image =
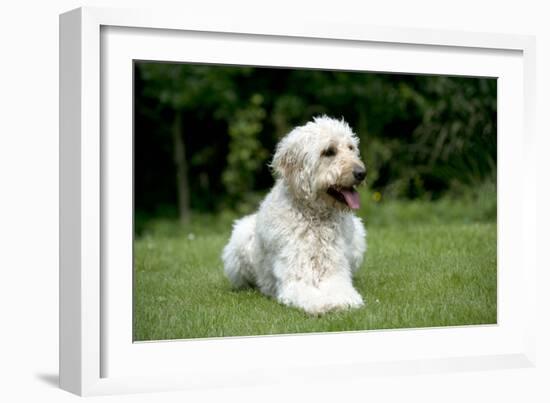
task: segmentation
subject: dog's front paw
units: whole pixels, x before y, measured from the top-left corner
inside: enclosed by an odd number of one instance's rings
[[[310,301],[299,308],[304,310],[308,314],[315,316],[319,316],[335,310],[342,309],[338,305],[326,299],[320,299],[316,301]]]
[[[298,308],[303,310],[307,313],[313,315],[321,315],[333,311],[358,308],[364,305],[362,297],[352,286],[347,284],[328,283],[323,284],[319,287],[314,287],[309,285],[295,284],[291,287],[288,287],[278,294],[277,298],[280,303]]]
[[[295,307],[300,309],[311,315],[321,315],[337,308],[336,303],[326,296],[319,288],[308,285],[298,284],[294,284],[281,291],[277,298],[279,302],[285,305]]]
[[[363,306],[364,302],[360,294],[354,289],[352,288],[345,291],[339,289],[339,292],[325,293],[320,294],[319,298],[310,301],[302,307],[307,313],[314,315],[321,315],[329,312],[336,311],[359,308]]]
[[[350,292],[345,300],[346,300],[346,304],[351,308],[357,308],[365,305],[364,301],[361,295],[354,289],[352,289],[352,292]]]
[[[363,298],[350,283],[334,281],[328,281],[321,285],[321,290],[324,295],[327,302],[332,306],[334,310],[342,310],[362,307],[364,304]]]
[[[336,293],[331,296],[337,309],[341,309],[358,308],[363,306],[364,302],[361,296],[355,289],[351,288],[351,289],[344,292]]]

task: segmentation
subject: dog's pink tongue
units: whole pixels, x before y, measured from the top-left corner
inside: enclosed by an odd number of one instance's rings
[[[352,190],[343,189],[339,191],[341,192],[341,193],[344,197],[349,207],[353,209],[359,209],[360,205],[360,200],[358,191]]]

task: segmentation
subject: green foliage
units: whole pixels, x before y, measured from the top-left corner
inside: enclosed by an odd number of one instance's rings
[[[447,189],[453,181],[465,184],[477,184],[496,173],[496,80],[451,79],[436,76],[423,80],[422,95],[417,88],[414,94],[407,95],[422,112],[422,121],[413,132],[412,137],[415,151],[414,160],[420,174],[447,183]]]
[[[254,203],[257,194],[267,191],[273,184],[268,162],[277,141],[297,125],[303,124],[316,115],[325,113],[337,117],[344,117],[360,137],[362,154],[368,169],[367,179],[370,190],[378,192],[386,198],[437,199],[451,193],[462,192],[496,178],[496,79],[265,68],[139,62],[135,64],[136,123],[135,128],[136,176],[136,209],[150,215],[159,215],[159,206],[175,205],[174,170],[169,159],[171,141],[168,132],[176,110],[183,112],[183,129],[189,166],[191,206],[196,212],[213,212],[229,208],[244,211]]]
[[[200,109],[207,110],[213,107],[217,115],[224,116],[232,112],[234,108],[230,107],[238,101],[237,89],[238,78],[249,75],[251,68],[234,68],[219,66],[211,66],[187,64],[161,63],[138,63],[137,65],[144,81],[148,85],[144,87],[143,96],[156,98],[160,104],[175,109]]]
[[[251,98],[249,104],[243,108],[236,111],[235,116],[229,122],[229,152],[227,158],[227,166],[222,176],[222,180],[226,188],[229,195],[238,200],[242,200],[244,195],[250,192],[254,187],[254,178],[269,154],[260,141],[258,137],[262,130],[263,126],[262,122],[266,116],[266,113],[262,106],[263,98],[260,94],[254,94]]]

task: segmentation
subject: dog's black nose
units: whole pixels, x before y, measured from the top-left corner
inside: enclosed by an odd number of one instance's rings
[[[362,167],[357,167],[353,169],[353,175],[354,177],[357,181],[361,181],[365,179],[366,175],[366,170]]]

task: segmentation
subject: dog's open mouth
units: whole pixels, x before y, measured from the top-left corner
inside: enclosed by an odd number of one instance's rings
[[[336,186],[332,186],[327,189],[327,193],[334,198],[339,202],[345,204],[352,209],[359,209],[360,205],[360,201],[359,194],[355,188],[356,187],[350,187],[348,188]]]

